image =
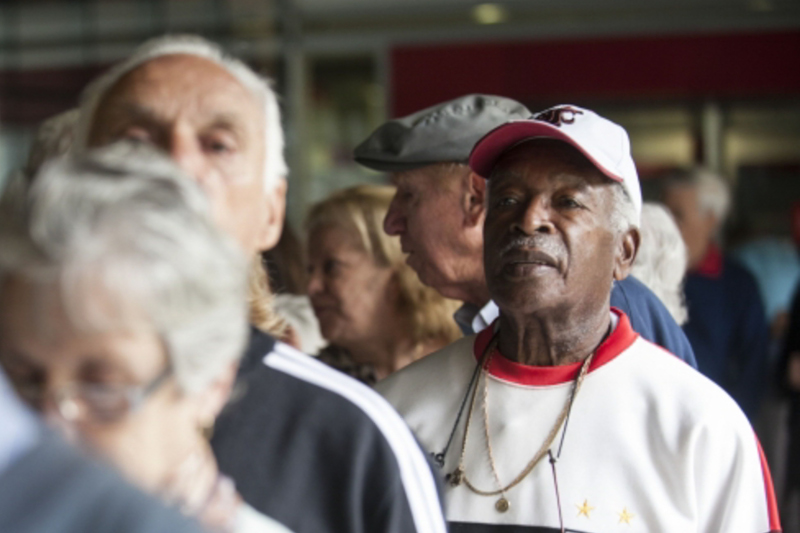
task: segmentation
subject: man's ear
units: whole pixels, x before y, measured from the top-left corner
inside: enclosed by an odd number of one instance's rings
[[[265,195],[265,216],[261,230],[258,236],[258,250],[265,251],[274,248],[277,244],[281,235],[285,218],[287,183],[285,179],[280,179]]]
[[[639,230],[635,228],[631,227],[620,237],[618,245],[618,252],[615,259],[614,276],[615,280],[620,281],[624,279],[629,275],[639,249],[641,238]]]
[[[465,179],[462,198],[462,204],[465,220],[465,224],[469,227],[478,226],[482,226],[485,215],[486,205],[487,184],[485,179],[471,171]]]

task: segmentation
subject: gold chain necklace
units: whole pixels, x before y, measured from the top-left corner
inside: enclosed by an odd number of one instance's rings
[[[522,471],[508,485],[504,486],[499,478],[490,439],[488,411],[488,367],[497,345],[496,337],[486,348],[489,355],[482,367],[482,377],[484,381],[483,394],[483,408],[484,430],[490,466],[498,488],[494,490],[483,490],[478,488],[470,482],[466,475],[465,466],[465,455],[471,420],[477,395],[478,383],[474,388],[471,396],[469,409],[467,415],[458,468],[450,475],[450,484],[454,487],[458,486],[463,482],[466,487],[476,494],[484,496],[502,496],[495,504],[496,511],[504,513],[511,507],[505,493],[524,480],[547,453],[569,412],[594,356],[594,351],[584,360],[572,390],[553,427],[541,447]]]

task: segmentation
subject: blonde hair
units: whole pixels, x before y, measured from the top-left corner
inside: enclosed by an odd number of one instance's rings
[[[250,323],[259,329],[279,339],[283,339],[288,332],[289,326],[285,319],[276,313],[274,309],[274,295],[270,287],[266,267],[263,263],[261,254],[257,254],[251,259],[248,278],[248,303]]]
[[[378,265],[391,268],[395,271],[400,289],[399,310],[409,318],[411,338],[415,343],[440,342],[448,344],[459,338],[461,334],[452,316],[460,304],[453,300],[445,299],[435,290],[422,284],[414,270],[406,264],[398,237],[390,236],[383,231],[383,222],[396,189],[390,186],[360,185],[336,192],[311,208],[306,223],[306,230],[309,235],[322,228],[335,227],[354,232],[365,252],[369,254]]]

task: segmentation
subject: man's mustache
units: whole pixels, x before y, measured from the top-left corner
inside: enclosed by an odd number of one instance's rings
[[[555,259],[564,255],[564,248],[555,238],[537,235],[532,236],[518,236],[513,238],[506,243],[500,251],[500,255],[504,256],[512,252],[531,250],[535,250],[549,255]]]

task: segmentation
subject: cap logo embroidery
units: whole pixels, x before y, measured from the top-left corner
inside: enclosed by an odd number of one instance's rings
[[[583,113],[583,111],[567,106],[547,110],[535,116],[535,120],[543,121],[559,127],[563,124],[570,124],[574,123],[576,116]]]

